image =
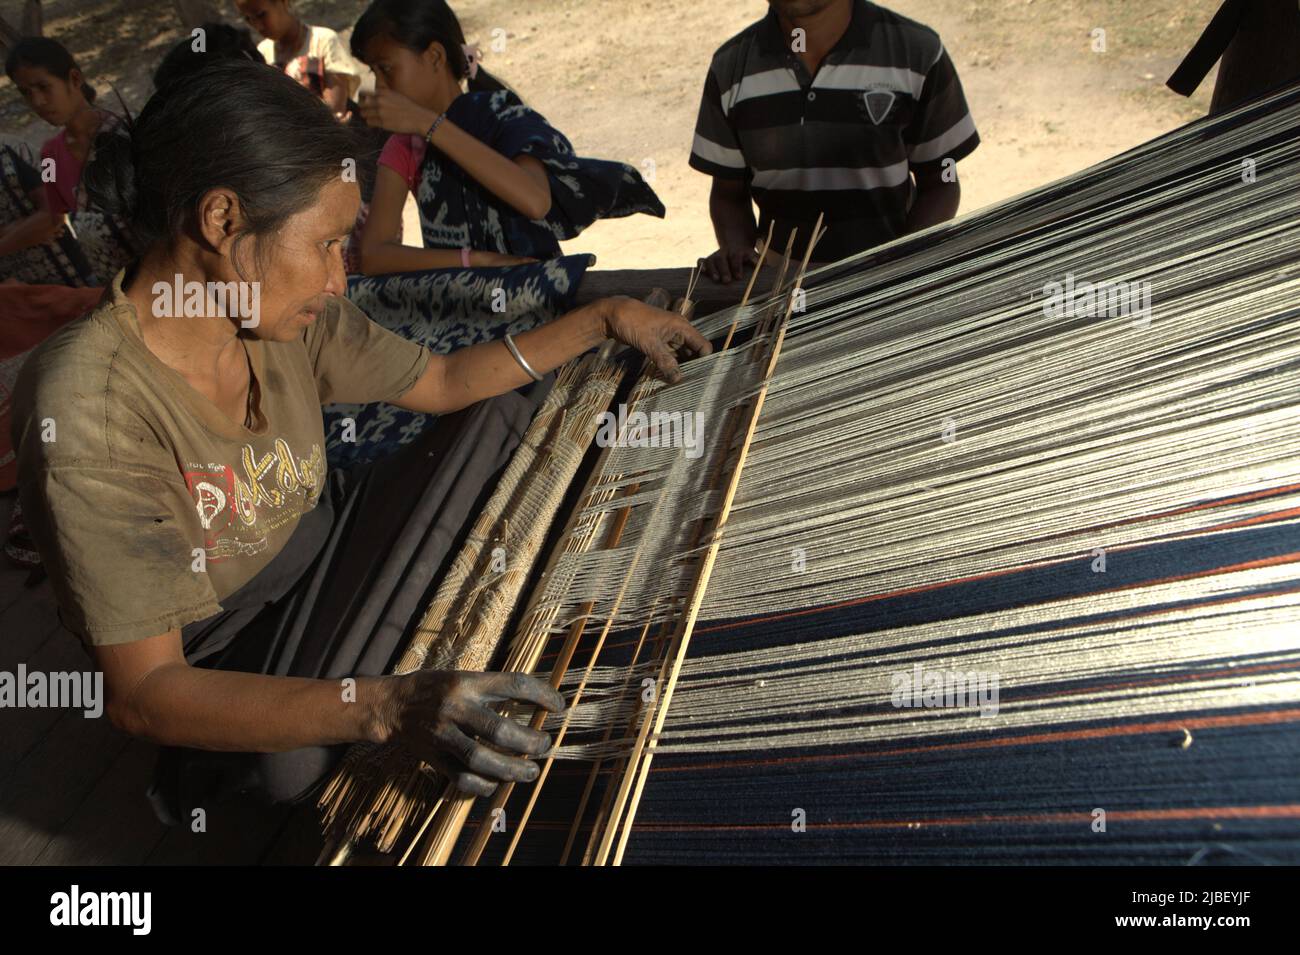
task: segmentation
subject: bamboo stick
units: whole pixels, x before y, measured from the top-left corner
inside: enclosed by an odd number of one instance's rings
[[[621,804],[627,793],[632,774],[625,775],[596,860],[597,865],[606,864],[616,831],[620,833],[614,865],[620,864],[660,733],[666,719],[672,696],[717,556],[748,451],[754,435],[772,374],[775,370],[794,303],[791,294],[772,346],[763,384],[754,398],[744,436],[709,543],[693,588],[686,613],[680,622],[670,650],[671,668],[663,693],[657,698],[657,705],[648,712],[628,765],[636,776],[635,789],[624,816],[621,812]],[[816,241],[820,237],[822,219],[819,215],[794,284],[797,289],[805,273]],[[656,714],[652,733],[648,733],[651,713]]]

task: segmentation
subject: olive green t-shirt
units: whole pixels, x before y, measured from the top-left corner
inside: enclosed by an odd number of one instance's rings
[[[396,399],[413,386],[428,365],[427,350],[377,325],[348,300],[336,297],[299,339],[284,343],[249,339],[247,345],[259,399],[252,428],[236,423],[151,352],[141,336],[135,309],[123,296],[120,272],[103,302],[89,315],[66,326],[39,347],[22,369],[14,394],[14,424],[22,508],[55,590],[64,624],[92,645],[117,644],[156,635],[220,612],[222,600],[253,578],[283,548],[302,515],[317,505],[326,473],[322,403],[358,403]]]

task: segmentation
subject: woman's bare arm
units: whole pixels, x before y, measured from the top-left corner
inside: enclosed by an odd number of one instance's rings
[[[417,270],[462,267],[460,250],[428,249],[406,246],[398,239],[403,210],[408,192],[405,183],[397,172],[387,166],[379,165],[374,192],[361,241],[360,264],[363,274],[374,275]],[[475,250],[470,252],[470,265],[474,267],[494,267],[528,263],[531,259]]]
[[[638,349],[657,366],[663,376],[670,382],[680,379],[677,357],[679,350],[694,356],[711,353],[711,345],[692,325],[680,316],[628,298],[606,298],[587,304],[549,323],[514,337],[515,344],[526,361],[539,374],[544,374],[612,337]],[[432,355],[422,378],[393,404],[406,409],[426,413],[447,413],[525,385],[531,380],[502,340],[467,347],[447,355]]]
[[[359,678],[350,697],[345,697],[344,682],[253,674],[191,667],[183,656],[179,629],[161,635],[128,643],[95,647],[94,655],[105,676],[107,714],[114,725],[133,735],[162,744],[203,749],[248,752],[279,752],[306,746],[380,739],[381,734],[379,679]]]
[[[364,741],[396,743],[439,770],[463,791],[490,796],[499,780],[531,781],[538,776],[537,764],[508,754],[541,755],[551,747],[551,737],[498,715],[498,705],[509,700],[528,702],[556,713],[564,708],[563,698],[548,684],[526,674],[420,670],[401,676],[356,678],[354,689],[345,680],[322,680],[195,668],[184,660],[178,629],[154,637],[119,645],[95,647],[95,657],[105,676],[108,715],[115,726],[133,735],[166,745],[230,752],[281,752],[308,746]]]
[[[532,156],[506,157],[459,127],[445,117],[432,137],[431,144],[455,162],[484,187],[521,214],[532,220],[544,219],[551,207],[550,184],[543,164]],[[388,88],[362,98],[359,104],[366,122],[393,132],[424,136],[439,115]]]
[[[431,140],[432,144],[464,169],[482,185],[503,201],[532,221],[543,219],[551,208],[550,186],[544,165],[534,157],[526,155],[508,158],[448,120],[441,124]]]

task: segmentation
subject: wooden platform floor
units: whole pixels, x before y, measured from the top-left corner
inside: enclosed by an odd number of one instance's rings
[[[206,832],[194,833],[188,826],[168,828],[157,820],[144,793],[150,784],[157,747],[121,734],[105,718],[88,719],[78,710],[0,708],[0,865],[201,864],[313,864],[322,846],[314,806],[270,807],[240,796],[206,808]],[[33,589],[25,586],[27,575],[0,557],[0,671],[15,672],[19,663],[44,671],[85,671],[91,662],[78,640],[59,624],[48,581]],[[7,529],[14,495],[0,496],[0,537]]]

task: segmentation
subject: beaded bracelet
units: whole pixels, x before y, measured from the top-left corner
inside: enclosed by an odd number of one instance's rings
[[[433,136],[439,127],[446,118],[446,112],[443,112],[434,120],[424,137],[425,141],[431,144]]]

